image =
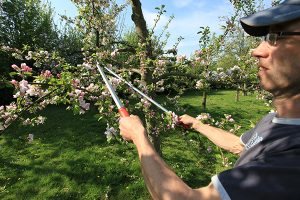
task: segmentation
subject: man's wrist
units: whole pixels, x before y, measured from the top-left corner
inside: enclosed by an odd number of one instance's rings
[[[192,128],[196,130],[200,127],[202,123],[201,122],[197,120],[198,121],[196,121],[192,124]]]
[[[145,129],[140,129],[142,130],[137,130],[135,134],[135,139],[134,137],[133,142],[136,146],[138,144],[147,137],[147,134]]]

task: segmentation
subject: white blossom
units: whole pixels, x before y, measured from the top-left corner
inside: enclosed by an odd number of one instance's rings
[[[34,137],[34,135],[33,134],[29,134],[27,138],[29,143],[31,143],[33,141]]]

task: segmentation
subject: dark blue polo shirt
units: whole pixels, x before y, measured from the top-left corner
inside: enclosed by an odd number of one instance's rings
[[[240,157],[233,168],[220,173],[212,178],[212,182],[221,195],[222,199],[243,200],[263,200],[267,199],[278,200],[300,200],[300,119],[276,118],[274,113],[266,115],[252,130],[245,133],[241,136],[241,141],[245,144],[245,148]]]

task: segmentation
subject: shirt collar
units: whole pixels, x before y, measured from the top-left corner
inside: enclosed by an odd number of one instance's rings
[[[279,124],[294,125],[300,125],[300,118],[282,118],[274,117],[272,120],[273,123]]]

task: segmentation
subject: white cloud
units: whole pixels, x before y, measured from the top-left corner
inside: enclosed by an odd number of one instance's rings
[[[201,26],[209,26],[213,32],[221,33],[221,25],[225,22],[221,22],[219,17],[223,15],[231,15],[229,13],[232,9],[228,0],[224,0],[218,1],[218,5],[213,5],[207,1],[193,0],[174,0],[170,1],[178,6],[187,6],[186,8],[182,8],[178,9],[175,13],[175,17],[171,23],[167,31],[171,34],[166,49],[171,48],[177,41],[177,40],[181,35],[185,39],[181,41],[178,47],[179,51],[179,54],[184,54],[190,56],[199,46],[198,44],[199,36],[197,33],[200,29]],[[149,29],[153,28],[154,20],[157,16],[157,12],[154,11],[152,12],[144,8],[143,13]],[[157,25],[155,31],[156,35],[159,35],[162,29],[167,23],[169,19],[168,13],[172,13],[172,10],[168,11],[167,10],[167,15],[162,15],[160,20]],[[165,8],[168,10],[168,6]]]
[[[199,46],[198,44],[199,36],[197,33],[200,29],[201,26],[208,26],[211,28],[211,32],[221,33],[221,24],[224,24],[224,22],[220,21],[220,15],[229,15],[229,10],[230,12],[229,6],[231,5],[220,4],[213,9],[207,10],[203,3],[199,3],[197,7],[192,12],[186,13],[181,14],[181,16],[175,18],[171,23],[170,27],[168,31],[172,34],[168,44],[169,48],[173,46],[176,42],[178,37],[181,36],[186,39],[182,40],[179,46],[179,54],[184,54],[188,56],[194,52]]]
[[[189,6],[193,1],[194,0],[173,0],[172,2],[175,7],[181,8]]]

